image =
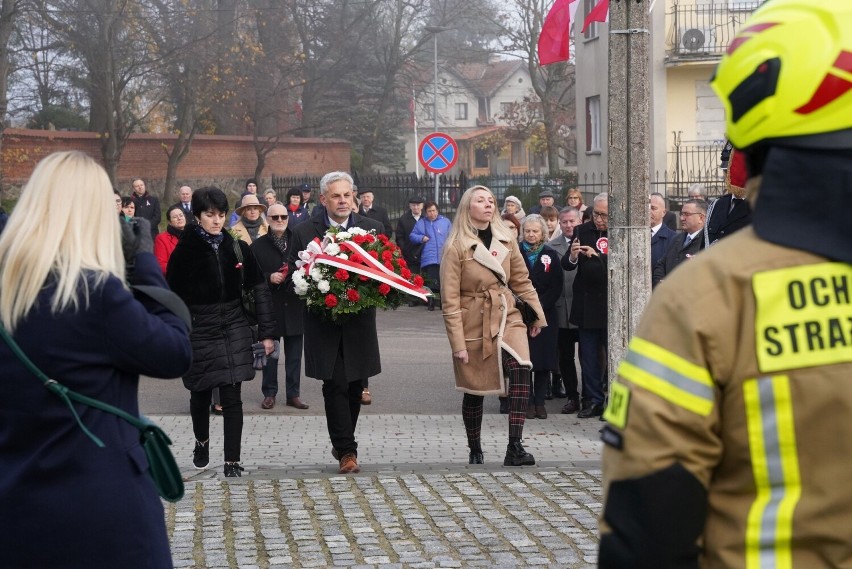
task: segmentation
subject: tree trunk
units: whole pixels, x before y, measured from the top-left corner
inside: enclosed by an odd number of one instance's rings
[[[19,0],[2,0],[2,5],[0,5],[0,152],[2,152],[2,135],[5,128],[5,118],[8,106],[8,97],[7,93],[9,68],[11,64],[8,45],[10,37],[14,28],[17,14],[17,9]]]

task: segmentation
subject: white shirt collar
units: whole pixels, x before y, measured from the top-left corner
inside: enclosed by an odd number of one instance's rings
[[[652,235],[653,237],[658,232],[662,225],[662,222],[653,227],[651,227]]]

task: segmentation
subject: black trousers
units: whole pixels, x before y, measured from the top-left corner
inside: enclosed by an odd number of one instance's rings
[[[240,462],[241,438],[243,423],[243,411],[241,397],[241,382],[231,385],[218,386],[222,407],[224,439],[224,456],[226,462]],[[205,441],[209,439],[210,408],[213,388],[207,390],[190,392],[190,410],[195,438],[199,441]]]
[[[578,384],[578,379],[575,362],[575,348],[578,341],[578,329],[560,328],[558,331],[559,366],[560,372],[568,399],[579,399]]]
[[[331,379],[323,381],[322,390],[328,431],[333,448],[338,452],[340,457],[350,453],[357,454],[357,444],[354,434],[361,408],[361,397],[364,386],[364,379],[348,381],[345,374],[345,370],[341,347],[339,349]]]

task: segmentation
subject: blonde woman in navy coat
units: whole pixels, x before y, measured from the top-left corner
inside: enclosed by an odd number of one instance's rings
[[[36,167],[0,239],[0,320],[23,351],[45,374],[72,389],[138,416],[138,375],[174,378],[185,372],[192,361],[187,327],[180,319],[151,301],[136,300],[127,285],[119,219],[116,215],[112,186],[102,167],[80,151],[51,154]],[[101,449],[83,433],[66,404],[41,384],[0,339],[0,566],[7,568],[163,568],[172,566],[162,504],[147,471],[148,466],[137,429],[116,416],[81,404],[74,405],[83,424],[107,445]],[[130,283],[166,287],[164,278],[152,250],[146,223],[140,245],[128,247],[128,259],[134,262]]]

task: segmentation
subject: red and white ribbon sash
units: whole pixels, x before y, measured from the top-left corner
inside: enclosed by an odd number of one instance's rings
[[[306,267],[305,272],[309,273],[313,264],[318,263],[346,270],[386,284],[402,292],[427,301],[427,294],[423,289],[416,286],[387,268],[356,243],[349,241],[338,242],[338,246],[352,253],[357,253],[361,259],[357,262],[324,253],[326,242],[320,242],[319,238],[315,238],[299,255],[300,261],[296,261],[299,268]]]

